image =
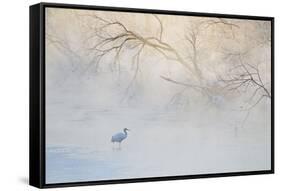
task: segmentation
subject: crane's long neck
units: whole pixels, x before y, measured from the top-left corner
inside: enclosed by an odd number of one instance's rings
[[[124,129],[124,132],[127,137],[127,129]]]

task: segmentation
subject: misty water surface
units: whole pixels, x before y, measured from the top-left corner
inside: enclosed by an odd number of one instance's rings
[[[120,107],[116,108],[99,108],[94,106],[82,104],[70,104],[62,101],[48,105],[48,108],[57,111],[54,115],[48,115],[48,123],[54,122],[47,131],[47,169],[47,183],[116,179],[182,175],[208,173],[214,173],[259,170],[264,170],[270,168],[269,152],[270,132],[264,128],[263,119],[257,119],[250,116],[248,120],[253,126],[239,127],[240,120],[245,116],[239,112],[233,112],[227,115],[215,109],[209,110],[203,107],[201,111],[191,112],[156,108],[152,109]],[[121,150],[114,147],[110,141],[112,135],[126,127],[130,129],[128,137],[122,144]]]

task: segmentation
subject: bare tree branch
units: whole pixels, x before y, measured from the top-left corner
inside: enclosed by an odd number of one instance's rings
[[[162,41],[163,27],[162,21],[160,19],[157,15],[154,15],[154,16],[157,20],[159,22],[160,28],[159,40]]]
[[[191,52],[189,52],[189,56],[188,57],[192,64],[194,69],[194,74],[195,72],[196,76],[200,83],[202,82],[202,73],[198,65],[198,61],[197,63],[198,58],[197,55],[198,55],[197,51],[198,41],[198,26],[194,28],[188,30],[187,34],[185,35],[185,39],[186,39],[191,48]]]
[[[266,98],[271,98],[271,94],[269,89],[265,86],[260,75],[260,71],[258,65],[256,66],[244,62],[241,54],[238,54],[238,64],[232,68],[231,68],[227,78],[226,79],[220,78],[219,80],[225,84],[223,88],[227,88],[228,91],[239,91],[241,90],[245,92],[251,92],[247,90],[251,86],[252,92],[248,100],[248,103],[253,102],[254,100],[254,102],[250,107],[246,108],[246,110],[250,110],[256,106],[263,98],[268,97]]]
[[[177,81],[170,78],[163,76],[161,76],[159,77],[169,82],[180,85],[186,87],[192,88],[197,91],[201,92],[201,93],[206,91],[207,89],[207,88],[202,86],[190,84],[182,82]]]

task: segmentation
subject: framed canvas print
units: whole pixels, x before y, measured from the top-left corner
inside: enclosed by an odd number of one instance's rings
[[[30,6],[30,185],[42,188],[52,187],[167,180],[245,175],[274,173],[274,18],[266,17],[137,9],[43,3]]]

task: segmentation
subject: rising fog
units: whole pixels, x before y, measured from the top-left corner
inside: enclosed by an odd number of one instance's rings
[[[270,169],[271,85],[270,65],[271,61],[270,21],[249,20],[134,13],[47,8],[46,15],[46,157],[46,173],[47,183],[149,177],[264,170]],[[131,130],[119,149],[114,148],[110,141],[113,134],[123,131],[123,127]]]

